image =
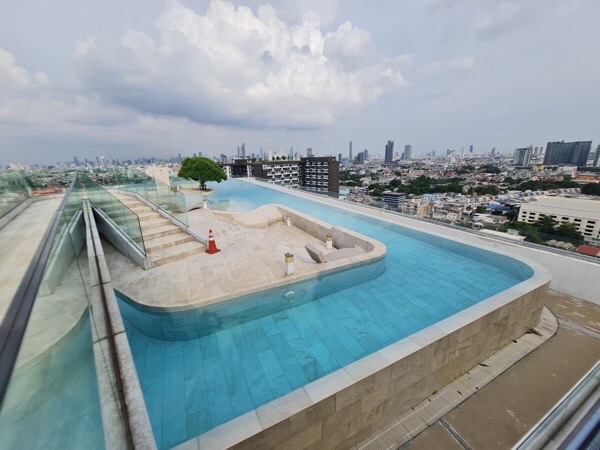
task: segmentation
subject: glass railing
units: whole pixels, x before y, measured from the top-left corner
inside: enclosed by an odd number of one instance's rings
[[[76,188],[72,187],[58,209],[44,237],[2,322],[0,337],[0,372],[2,389],[0,393],[0,449],[69,449],[74,448],[101,449],[106,447],[101,405],[110,398],[117,403],[117,391],[111,388],[110,383],[102,388],[103,402],[100,398],[97,373],[108,371],[111,359],[102,346],[94,344],[93,336],[97,334],[96,325],[90,313],[90,285],[87,254],[85,250],[86,234],[79,202],[76,197]],[[123,420],[117,408],[113,410],[113,421]]]
[[[152,178],[144,183],[124,185],[120,188],[123,190],[137,193],[157,207],[185,225],[189,225],[186,206],[186,196],[178,190],[177,186],[170,186],[163,183],[158,180]]]
[[[20,172],[0,172],[0,218],[4,217],[9,212],[22,203],[30,197],[30,191],[25,178]]]
[[[146,254],[145,247],[139,217],[117,198],[106,189],[95,182],[85,174],[79,174],[75,182],[73,193],[76,199],[76,203],[80,205],[83,199],[89,199],[91,203],[109,217],[114,224],[121,230],[142,253]]]

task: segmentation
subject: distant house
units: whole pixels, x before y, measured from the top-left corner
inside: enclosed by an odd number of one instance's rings
[[[600,257],[600,248],[590,246],[586,245],[582,245],[576,249],[576,252],[590,256],[599,257]]]

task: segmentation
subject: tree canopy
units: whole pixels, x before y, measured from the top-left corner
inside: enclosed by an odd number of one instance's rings
[[[586,184],[581,187],[581,193],[587,195],[589,195],[600,196],[600,183],[588,183],[590,184]]]
[[[219,182],[226,180],[227,176],[221,167],[215,162],[207,158],[198,157],[184,159],[177,175],[181,178],[185,178],[194,180],[199,182],[201,190],[206,190],[206,183],[210,181]]]

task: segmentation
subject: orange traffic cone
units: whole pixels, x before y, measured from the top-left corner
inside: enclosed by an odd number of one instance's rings
[[[214,254],[221,251],[217,248],[212,229],[209,230],[209,235],[208,246],[206,250],[206,253],[210,254]]]

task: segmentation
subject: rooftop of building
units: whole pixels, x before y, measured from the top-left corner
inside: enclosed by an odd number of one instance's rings
[[[594,199],[591,197],[582,198],[564,197],[560,197],[541,197],[533,201],[523,204],[522,208],[526,208],[528,211],[539,212],[547,211],[550,209],[565,211],[565,213],[581,214],[584,213],[594,217],[600,218],[600,198]]]

